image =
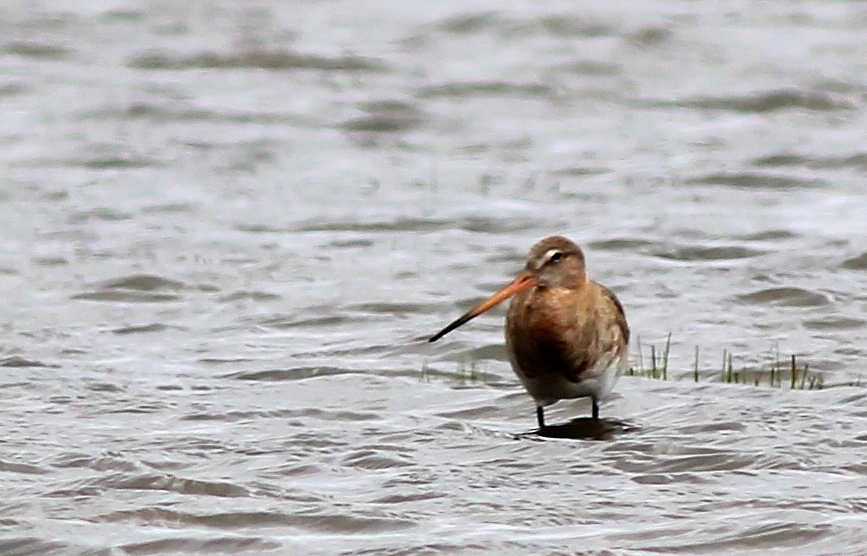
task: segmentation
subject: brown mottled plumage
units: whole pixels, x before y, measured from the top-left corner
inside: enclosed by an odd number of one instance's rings
[[[511,283],[446,327],[429,340],[434,341],[506,299],[513,296],[506,318],[505,332],[507,348],[513,369],[536,402],[539,427],[544,427],[544,408],[561,399],[592,397],[592,417],[598,420],[598,402],[609,395],[620,375],[627,366],[629,331],[622,306],[612,291],[587,277],[583,252],[577,245],[563,236],[551,236],[540,241],[531,248],[524,271]]]

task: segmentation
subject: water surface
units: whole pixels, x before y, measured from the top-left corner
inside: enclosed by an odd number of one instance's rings
[[[0,30],[0,222],[0,432],[0,552],[7,554],[863,554],[867,539],[867,413],[861,380],[867,348],[867,131],[867,6],[824,1],[730,5],[713,2],[537,3],[259,2],[90,2],[4,4]],[[504,360],[501,308],[431,345],[425,339],[516,274],[533,242],[554,232],[583,244],[592,276],[618,292],[645,361],[671,335],[670,381],[625,377],[601,411],[612,431],[594,441],[535,436],[533,406]],[[741,366],[759,367],[792,354],[824,376],[826,390],[805,391],[719,383],[723,349]],[[564,427],[590,413],[581,399],[551,407],[547,420]],[[690,381],[696,345],[703,380]]]

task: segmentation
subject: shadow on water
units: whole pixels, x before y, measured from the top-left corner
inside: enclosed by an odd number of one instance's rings
[[[519,437],[530,437],[535,436],[545,438],[584,440],[610,440],[622,434],[628,434],[639,430],[639,427],[623,421],[601,419],[595,420],[588,417],[580,417],[563,424],[547,425],[535,431],[521,435]]]

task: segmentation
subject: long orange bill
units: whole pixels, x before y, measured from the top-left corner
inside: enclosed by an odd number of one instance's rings
[[[430,338],[429,342],[435,341],[479,315],[492,308],[512,296],[524,290],[536,285],[536,280],[534,276],[528,272],[523,272],[509,284],[475,307],[470,310]]]

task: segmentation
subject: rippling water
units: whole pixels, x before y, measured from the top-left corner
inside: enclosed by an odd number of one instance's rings
[[[0,478],[0,553],[7,554],[807,554],[864,555],[867,545],[867,391],[861,385],[867,346],[867,5],[818,1],[732,4],[714,2],[538,3],[260,2],[4,2],[0,24],[0,290]],[[430,346],[425,338],[515,275],[531,243],[556,232],[583,244],[592,276],[618,292],[645,360],[671,333],[671,373],[689,378],[697,345],[702,381],[623,378],[602,411],[608,430],[593,440],[543,438],[533,434],[533,406],[508,367],[502,345],[502,309]],[[794,353],[830,387],[816,391],[723,384],[718,379],[724,349],[739,366],[760,366]],[[568,427],[590,411],[586,399],[551,407],[548,421]]]

